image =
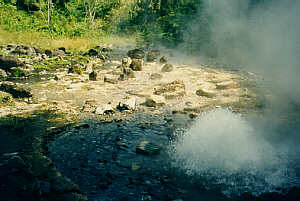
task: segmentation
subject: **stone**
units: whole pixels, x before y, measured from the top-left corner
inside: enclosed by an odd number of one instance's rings
[[[169,72],[173,71],[173,65],[169,64],[165,64],[162,68],[161,71],[164,72]]]
[[[185,92],[185,86],[183,81],[179,80],[176,80],[170,83],[163,83],[154,88],[154,94],[157,95],[161,95],[165,97],[167,99],[174,99],[179,97],[183,97],[186,93]]]
[[[147,62],[153,62],[157,59],[160,54],[159,50],[153,50],[149,51],[146,57]]]
[[[91,56],[98,56],[99,54],[99,52],[98,51],[94,49],[90,49],[88,52],[88,55]]]
[[[78,64],[74,64],[76,65],[71,66],[68,71],[68,73],[72,73],[81,75],[82,73],[82,67]]]
[[[233,81],[227,81],[225,82],[224,82],[216,84],[216,89],[220,89],[221,90],[226,89],[230,89],[239,88],[239,84]]]
[[[142,71],[143,65],[144,65],[144,61],[141,59],[132,59],[132,63],[130,64],[130,68],[134,71]]]
[[[126,80],[130,78],[135,78],[135,76],[133,70],[130,68],[123,68],[122,70],[122,74],[120,74],[119,80],[123,80],[122,81]]]
[[[60,50],[64,52],[65,54],[66,52],[66,48],[65,47],[61,47],[57,49]]]
[[[144,59],[145,55],[144,51],[140,49],[132,49],[134,50],[129,50],[127,54],[130,58],[135,59]]]
[[[115,79],[111,78],[105,76],[104,78],[104,82],[106,82],[112,84],[116,84],[119,82]]]
[[[113,113],[114,111],[113,107],[109,104],[104,104],[106,105],[98,106],[95,108],[95,114],[101,115],[109,113]]]
[[[34,48],[22,45],[20,45],[16,47],[15,50],[14,49],[11,53],[13,54],[24,55],[34,55],[36,53]]]
[[[11,94],[10,94],[6,92],[0,91],[0,105],[3,104],[10,104],[14,102],[14,100]]]
[[[136,99],[137,98],[133,97],[129,99],[122,103],[123,102],[120,102],[117,108],[121,111],[126,110],[130,110],[132,111],[136,109]]]
[[[132,59],[130,57],[126,57],[122,59],[122,66],[126,68],[129,68],[131,63],[132,63]]]
[[[11,82],[3,82],[0,86],[0,90],[9,93],[15,98],[27,98],[32,97],[32,94],[29,88],[24,88],[26,87],[19,86]]]
[[[22,62],[17,58],[12,56],[4,56],[0,55],[0,69],[7,70],[8,70],[13,67],[16,67],[23,66]]]
[[[212,98],[216,96],[216,93],[213,91],[206,89],[198,89],[196,92],[197,95],[199,96],[203,96],[208,98]]]
[[[11,76],[16,77],[26,77],[30,75],[31,74],[31,70],[30,69],[26,69],[21,67],[12,67],[10,70]]]
[[[47,49],[46,51],[45,49],[45,53],[48,57],[63,56],[65,55],[65,52],[62,50],[53,50]]]
[[[150,79],[153,80],[158,80],[162,79],[163,76],[161,74],[157,73],[153,73],[152,75],[151,73]]]
[[[6,72],[4,70],[0,69],[0,81],[2,81],[6,80],[7,76],[8,77]]]
[[[96,73],[98,72],[92,71],[89,75],[89,80],[92,81],[97,81],[99,78],[98,74]],[[98,78],[98,79],[97,80],[97,78]]]
[[[164,64],[168,63],[168,61],[166,57],[164,56],[160,58],[160,63]]]
[[[157,107],[162,106],[166,104],[166,101],[164,97],[163,96],[153,95],[151,97],[147,97],[144,103],[142,104],[148,107]]]
[[[146,155],[156,155],[160,153],[161,149],[161,147],[151,142],[147,141],[141,141],[136,147],[136,153]]]

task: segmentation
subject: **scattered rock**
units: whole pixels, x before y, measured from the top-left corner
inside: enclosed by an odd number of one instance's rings
[[[162,79],[163,76],[161,74],[157,73],[153,73],[152,75],[151,73],[150,79],[153,80],[158,80]]]
[[[239,84],[233,81],[227,81],[225,82],[224,82],[216,84],[216,89],[222,89],[220,90],[224,89],[228,89],[239,88]]]
[[[144,65],[144,61],[141,59],[132,59],[132,63],[130,64],[130,68],[134,71],[142,71],[143,65]]]
[[[197,95],[199,96],[203,96],[208,98],[212,98],[216,96],[216,93],[213,91],[206,89],[198,89],[196,92]]]
[[[145,155],[156,155],[160,153],[161,149],[161,147],[151,142],[147,141],[141,141],[136,147],[136,153],[142,154]]]
[[[131,110],[132,111],[136,109],[136,98],[133,97],[129,99],[124,102],[125,103],[120,102],[118,106],[118,109],[121,111],[127,110]]]
[[[164,64],[168,63],[168,61],[166,57],[164,56],[160,58],[160,63]]]
[[[11,53],[13,54],[24,55],[34,55],[36,53],[34,48],[22,45],[20,45],[16,47],[15,50],[14,49]]]
[[[6,72],[4,70],[0,69],[0,81],[2,81],[6,80],[7,76],[8,77]]]
[[[149,52],[148,53],[146,58],[147,62],[153,62],[157,59],[160,54],[159,50],[153,50]]]
[[[148,107],[157,107],[162,106],[166,104],[166,101],[164,97],[163,96],[153,95],[151,97],[147,97],[144,103],[142,104]]]
[[[75,64],[75,65],[69,68],[68,73],[72,73],[81,75],[82,73],[82,68],[79,64]]]
[[[47,49],[46,51],[45,49],[45,53],[48,57],[63,56],[65,55],[65,52],[62,50],[53,50]]]
[[[132,59],[130,57],[126,57],[122,59],[122,66],[126,68],[129,68],[132,62]]]
[[[21,98],[32,97],[32,95],[30,91],[30,89],[19,86],[11,82],[3,82],[0,86],[0,90],[4,91],[11,94],[14,98]]]
[[[176,80],[170,83],[162,84],[161,83],[158,87],[154,88],[154,94],[157,95],[161,95],[165,97],[167,99],[173,99],[179,97],[181,97],[185,95],[185,86],[183,81],[179,80]]]
[[[133,59],[144,59],[145,55],[144,51],[140,49],[132,49],[134,50],[129,50],[127,54],[127,55]]]
[[[12,56],[4,56],[0,55],[0,68],[4,70],[8,70],[13,67],[18,67],[23,65],[21,61],[19,59]]]
[[[102,106],[97,106],[95,110],[95,114],[101,115],[111,113],[115,112],[114,111],[113,107],[109,104],[106,104]]]
[[[161,71],[164,72],[169,72],[173,71],[173,65],[169,64],[165,64],[162,68]]]

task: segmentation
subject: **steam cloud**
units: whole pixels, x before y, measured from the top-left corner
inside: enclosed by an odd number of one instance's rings
[[[174,143],[174,150],[173,155],[176,161],[174,165],[182,168],[191,174],[208,175],[219,182],[239,191],[250,191],[260,193],[273,190],[277,187],[286,187],[290,185],[299,185],[300,176],[295,176],[299,170],[300,164],[298,143],[300,126],[296,123],[293,125],[282,123],[282,116],[293,117],[299,124],[300,86],[300,1],[294,0],[281,1],[277,0],[270,0],[265,3],[253,5],[250,0],[206,0],[198,19],[191,23],[191,27],[185,35],[185,43],[181,46],[190,48],[203,56],[212,56],[223,63],[241,66],[265,77],[261,87],[271,92],[271,96],[267,100],[267,106],[263,122],[251,121],[249,122],[225,110],[214,111],[198,119],[196,124]],[[234,175],[244,174],[238,182],[233,181]]]

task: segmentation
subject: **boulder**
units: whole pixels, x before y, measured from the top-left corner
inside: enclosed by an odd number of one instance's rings
[[[127,54],[130,58],[135,59],[144,59],[145,55],[144,51],[140,49],[132,49],[134,50],[129,50]]]
[[[136,109],[136,98],[133,97],[123,102],[120,102],[117,108],[121,111],[127,110],[131,110],[132,111]]]
[[[111,113],[115,112],[114,111],[113,107],[109,104],[104,104],[106,105],[98,106],[95,108],[95,114],[101,115]]]
[[[147,62],[153,62],[157,59],[160,54],[161,53],[157,50],[152,50],[150,51],[149,51],[146,57]]]
[[[4,56],[0,55],[0,68],[4,70],[9,70],[10,68],[15,67],[23,66],[23,64],[18,58],[11,56]]]
[[[183,97],[185,94],[185,86],[183,81],[179,80],[176,80],[170,83],[163,83],[154,88],[154,94],[156,95],[160,95],[164,96],[167,99],[172,99],[180,97]]]
[[[160,63],[164,64],[168,63],[168,61],[166,57],[164,56],[160,58]]]
[[[165,64],[162,68],[161,71],[164,72],[169,72],[173,71],[173,65],[169,64]]]
[[[2,81],[6,80],[7,76],[8,77],[6,72],[4,70],[0,69],[0,81]]]
[[[213,91],[206,89],[198,89],[196,92],[197,95],[199,96],[203,96],[208,98],[212,98],[216,96],[216,93]]]
[[[144,65],[144,61],[141,59],[132,59],[132,63],[130,64],[130,68],[134,71],[142,71],[143,65]]]
[[[9,93],[15,98],[21,98],[32,97],[32,93],[31,93],[30,89],[19,86],[11,82],[3,82],[0,86],[0,90]]]
[[[141,141],[136,147],[136,153],[137,153],[145,155],[156,155],[160,153],[161,149],[161,147],[151,142],[147,141]]]

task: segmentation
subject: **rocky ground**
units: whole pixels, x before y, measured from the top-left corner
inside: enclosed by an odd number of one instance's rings
[[[164,149],[172,138],[172,132],[178,127],[184,127],[202,112],[218,107],[231,107],[233,111],[242,112],[259,107],[259,103],[247,77],[220,69],[209,68],[200,64],[196,66],[177,65],[168,54],[157,50],[147,50],[120,47],[98,46],[86,52],[69,53],[63,47],[56,50],[47,50],[21,45],[9,44],[0,48],[0,113],[1,143],[0,180],[4,181],[0,186],[0,195],[8,200],[87,200],[86,194],[92,200],[186,200],[195,200],[188,197],[187,189],[181,189],[170,175],[161,173],[165,169],[170,170],[167,162],[159,168],[161,163],[167,159],[167,153]],[[144,159],[145,155],[154,159]],[[67,139],[62,136],[72,136]]]

